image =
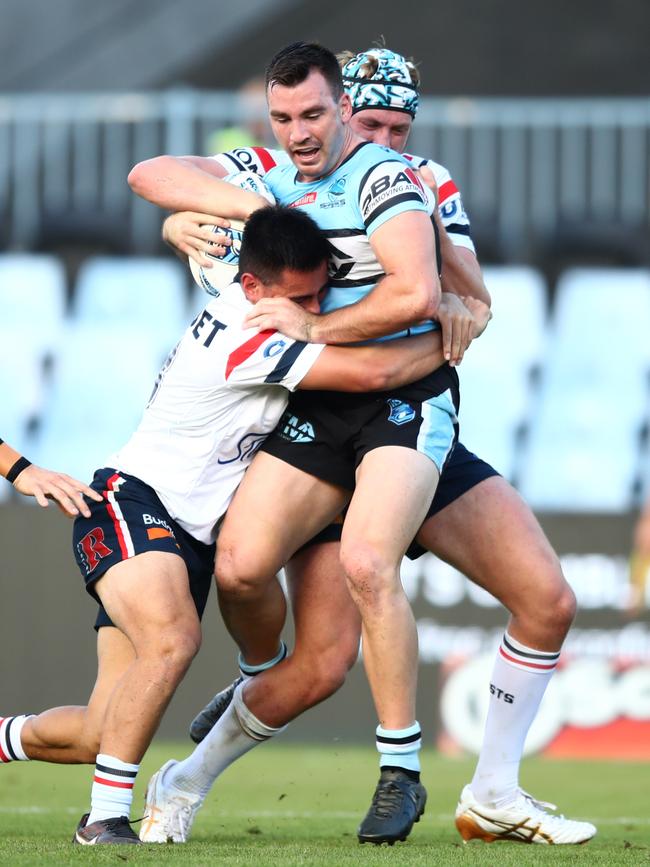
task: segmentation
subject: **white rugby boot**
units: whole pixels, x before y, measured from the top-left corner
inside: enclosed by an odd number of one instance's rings
[[[498,840],[507,840],[525,843],[544,844],[580,844],[588,842],[598,831],[592,823],[567,819],[562,815],[552,815],[546,810],[557,810],[555,805],[537,800],[519,788],[515,802],[507,807],[495,808],[486,806],[476,800],[469,785],[463,789],[455,814],[455,824],[464,841],[475,839],[491,842]]]
[[[174,760],[169,760],[150,778],[145,795],[144,816],[140,829],[140,841],[151,843],[187,843],[195,816],[203,804],[203,799],[199,795],[187,793],[165,784],[164,777],[167,770],[178,763]]]

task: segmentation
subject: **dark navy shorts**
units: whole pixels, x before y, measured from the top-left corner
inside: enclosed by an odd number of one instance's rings
[[[95,473],[91,487],[103,496],[103,501],[99,503],[85,498],[92,515],[88,518],[79,515],[74,521],[73,534],[73,549],[75,558],[86,584],[86,589],[101,605],[94,628],[113,625],[94,589],[96,582],[110,567],[131,557],[149,551],[158,551],[176,554],[182,558],[187,567],[190,589],[199,617],[203,615],[212,581],[216,544],[207,545],[195,539],[178,525],[169,514],[153,489],[138,479],[110,468],[104,468]]]
[[[446,364],[420,381],[387,392],[357,394],[323,391],[297,391],[290,396],[288,407],[274,431],[262,445],[261,450],[324,481],[350,490],[354,490],[356,469],[368,452],[384,446],[401,446],[419,451],[431,459],[441,473],[457,441],[458,379],[456,371]]]
[[[425,521],[437,514],[476,485],[488,478],[500,475],[494,468],[458,443],[444,468],[432,502],[426,516]],[[307,543],[301,550],[315,544],[341,540],[342,520],[329,525]],[[418,558],[427,551],[414,540],[405,554],[411,561]]]

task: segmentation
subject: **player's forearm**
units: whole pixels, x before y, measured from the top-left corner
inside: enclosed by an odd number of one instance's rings
[[[174,211],[184,210],[218,214],[228,218],[244,220],[254,211],[269,204],[263,197],[228,183],[215,175],[204,170],[190,160],[181,157],[161,156],[137,164],[131,171],[128,177],[129,186],[137,195],[167,210]]]
[[[390,275],[381,279],[369,294],[356,303],[319,316],[311,325],[310,342],[318,343],[341,344],[359,342],[392,334],[434,318],[440,299],[440,286],[437,279],[415,280],[406,288],[404,278]]]
[[[0,442],[0,475],[6,478],[7,474],[9,471],[21,457],[21,454],[4,442]]]
[[[368,348],[375,352],[375,359],[371,362],[383,377],[383,382],[376,390],[389,390],[418,380],[445,364],[440,331],[410,337],[386,342]]]
[[[479,263],[472,251],[454,244],[440,222],[438,224],[442,264],[442,273],[441,277],[442,291],[449,292],[461,297],[471,297],[481,301],[490,306],[491,299],[484,283]]]

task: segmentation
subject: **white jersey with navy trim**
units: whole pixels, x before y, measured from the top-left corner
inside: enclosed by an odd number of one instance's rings
[[[436,161],[407,153],[401,155],[416,168],[426,166],[433,172],[438,188],[438,206],[440,219],[453,244],[466,248],[475,253],[475,249],[470,232],[470,222],[464,208],[461,194],[448,169]],[[226,153],[215,155],[214,159],[229,172],[247,170],[263,175],[275,166],[290,164],[290,159],[284,150],[257,148],[240,148]]]
[[[295,167],[288,158],[279,163],[271,153],[261,148],[235,150],[221,159],[230,168],[242,166],[261,173],[278,203],[304,210],[317,224],[327,237],[331,247],[328,287],[321,309],[325,313],[357,302],[367,295],[384,274],[370,243],[373,233],[391,218],[408,211],[418,211],[431,215],[434,206],[433,197],[405,159],[394,151],[370,142],[363,142],[358,144],[339,166],[325,176],[316,180],[298,181]],[[406,330],[389,336],[395,337],[438,328],[438,323],[428,321]],[[245,153],[251,155],[247,163],[244,157]]]
[[[233,283],[207,305],[195,319],[170,355],[159,375],[139,426],[125,446],[109,458],[106,465],[138,478],[154,489],[170,514],[188,533],[201,542],[210,543],[215,540],[217,523],[224,514],[248,464],[265,438],[275,427],[287,404],[288,392],[294,390],[318,358],[325,346],[296,341],[275,331],[255,332],[244,327],[243,320],[250,307],[238,283]]]
[[[467,248],[475,254],[475,248],[470,235],[470,222],[464,209],[460,191],[446,168],[432,160],[405,153],[402,155],[416,168],[428,167],[434,175],[438,190],[438,207],[441,221],[453,244]]]

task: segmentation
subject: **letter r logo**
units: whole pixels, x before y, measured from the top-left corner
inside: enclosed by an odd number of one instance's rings
[[[104,542],[104,533],[102,529],[98,527],[86,534],[77,545],[77,550],[80,558],[84,565],[87,574],[90,574],[96,567],[101,559],[106,557],[114,552]]]

